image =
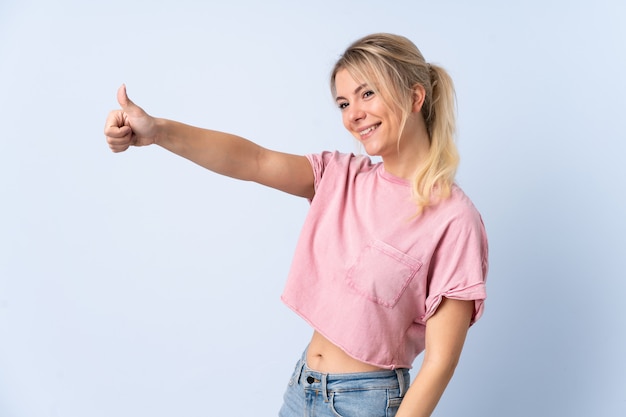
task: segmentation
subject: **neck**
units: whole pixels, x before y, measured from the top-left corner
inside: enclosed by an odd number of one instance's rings
[[[412,180],[423,163],[427,159],[430,147],[430,139],[425,126],[422,124],[413,130],[405,129],[406,134],[402,135],[397,150],[389,155],[383,156],[383,164],[386,171],[395,176],[409,180]]]

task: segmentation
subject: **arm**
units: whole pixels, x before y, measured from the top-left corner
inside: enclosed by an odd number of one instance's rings
[[[427,417],[431,415],[451,378],[458,363],[474,308],[474,301],[462,301],[444,298],[436,312],[427,322],[426,329],[426,343],[425,356],[421,368],[402,402],[396,417]]]
[[[242,180],[252,181],[296,195],[312,199],[314,192],[312,168],[306,157],[271,151],[241,137],[221,132],[191,126],[169,120],[151,117],[127,97],[125,86],[121,86],[117,94],[118,101],[122,109],[111,112],[107,119],[104,132],[108,143],[113,152],[123,152],[131,146],[143,146],[156,144],[166,149],[214,172]]]

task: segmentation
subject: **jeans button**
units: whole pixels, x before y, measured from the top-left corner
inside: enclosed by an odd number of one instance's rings
[[[306,379],[309,384],[313,384],[311,383],[315,382],[315,380],[312,376],[308,376]]]

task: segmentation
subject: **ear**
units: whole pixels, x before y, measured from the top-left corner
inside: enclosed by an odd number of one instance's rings
[[[415,84],[413,87],[413,100],[412,111],[417,113],[420,112],[424,103],[426,94],[425,89],[421,84]]]

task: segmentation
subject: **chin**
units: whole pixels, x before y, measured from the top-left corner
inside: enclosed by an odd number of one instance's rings
[[[372,157],[379,156],[381,156],[381,149],[369,147],[362,145],[364,149],[367,154],[368,155]]]
[[[371,157],[378,156],[376,152],[373,152],[364,147],[363,148],[363,149],[365,153],[366,154]]]

